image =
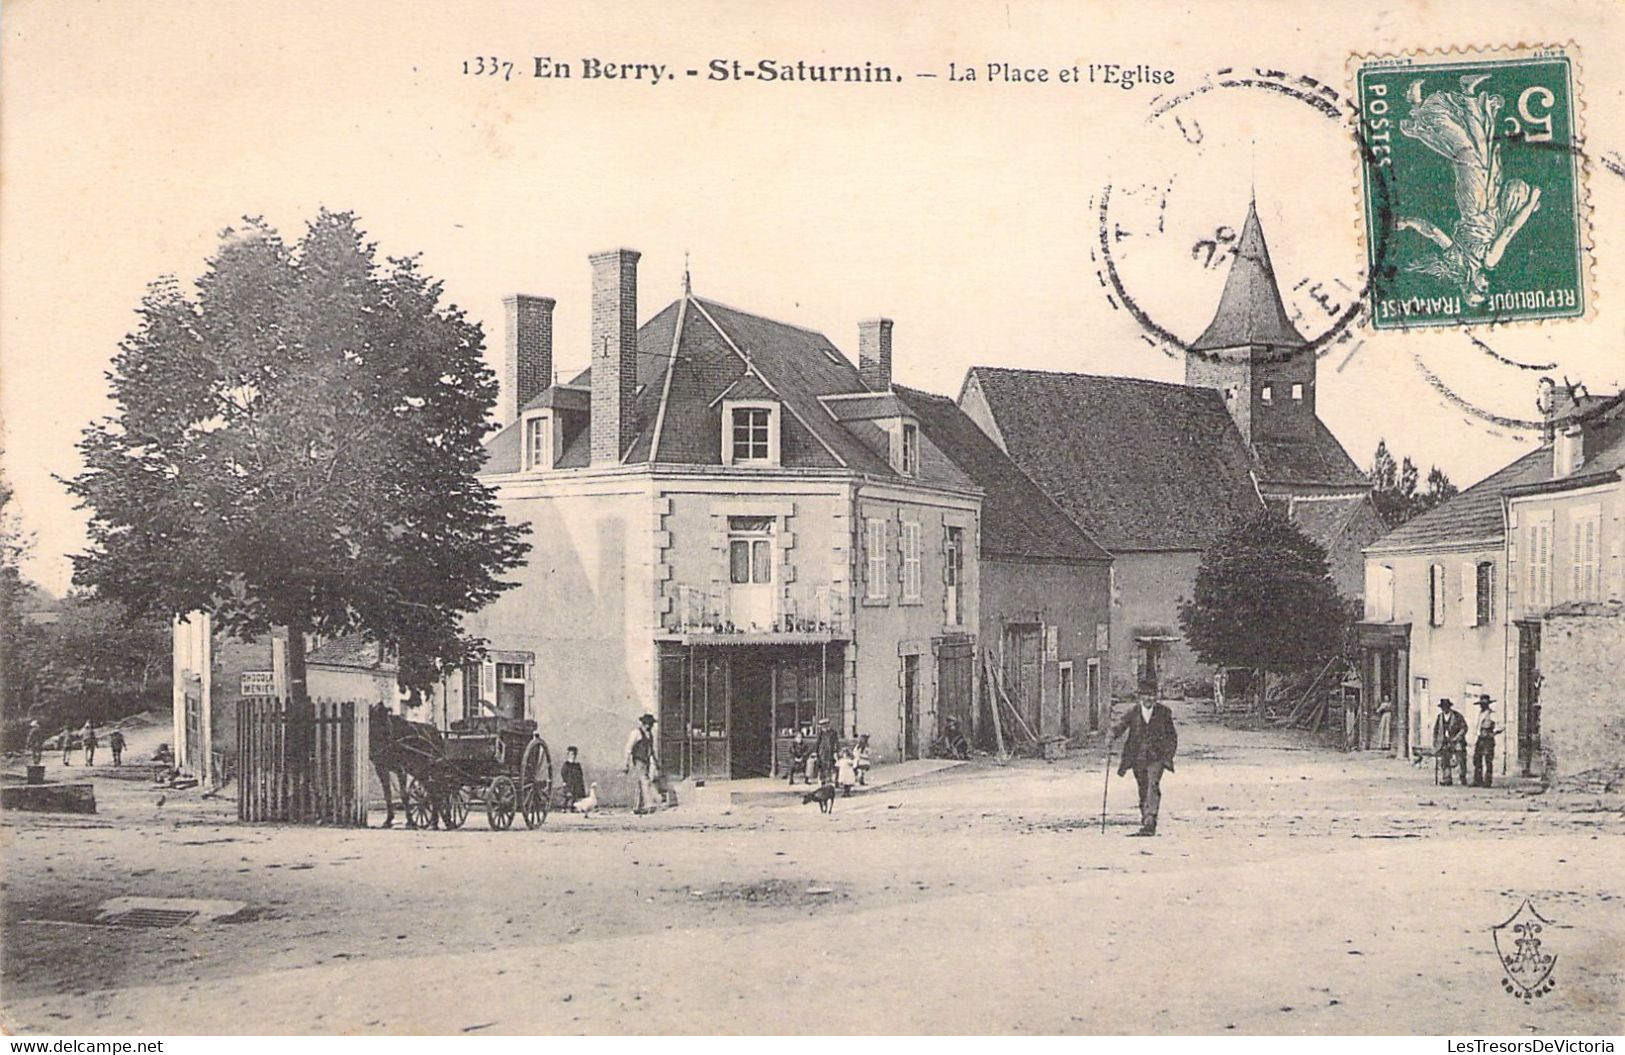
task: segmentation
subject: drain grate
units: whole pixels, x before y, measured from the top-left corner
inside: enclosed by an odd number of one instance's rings
[[[177,927],[194,919],[199,913],[194,910],[160,909],[152,908],[135,908],[124,912],[107,917],[102,921],[103,925],[149,929]]]

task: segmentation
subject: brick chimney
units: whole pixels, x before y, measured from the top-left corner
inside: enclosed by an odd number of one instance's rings
[[[516,421],[523,407],[552,384],[553,361],[552,350],[552,315],[555,304],[554,298],[517,294],[504,298],[506,323],[505,346],[501,377],[502,409],[506,421]]]
[[[589,258],[592,267],[591,372],[591,465],[617,465],[633,437],[633,412],[637,373],[637,265],[640,255],[637,251],[623,248],[593,254]]]
[[[892,338],[893,320],[881,318],[859,321],[859,367],[861,380],[870,390],[885,391],[890,389],[892,381]]]

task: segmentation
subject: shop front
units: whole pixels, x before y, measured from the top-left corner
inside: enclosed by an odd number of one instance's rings
[[[682,778],[739,779],[783,774],[797,733],[810,740],[816,735],[818,719],[828,717],[839,734],[843,725],[845,640],[795,635],[722,635],[694,634],[659,641],[659,727],[661,759],[668,773]]]
[[[1417,678],[1416,693],[1411,693],[1410,648],[1410,624],[1363,622],[1356,625],[1359,665],[1360,698],[1357,712],[1360,717],[1352,747],[1374,747],[1411,757],[1414,748],[1422,745],[1422,730],[1431,717],[1425,710],[1426,678]],[[1392,729],[1387,743],[1381,742],[1377,716],[1385,705],[1392,716]]]

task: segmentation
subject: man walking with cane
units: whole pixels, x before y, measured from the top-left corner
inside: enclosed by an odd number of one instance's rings
[[[1172,771],[1178,740],[1171,713],[1167,706],[1152,699],[1143,699],[1117,722],[1112,731],[1111,740],[1127,732],[1117,771],[1120,777],[1132,769],[1137,781],[1142,822],[1140,829],[1129,834],[1140,837],[1155,836],[1160,805],[1160,783],[1163,773]]]

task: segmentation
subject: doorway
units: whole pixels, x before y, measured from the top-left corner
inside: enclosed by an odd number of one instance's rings
[[[954,635],[933,640],[933,647],[937,657],[937,681],[936,736],[946,736],[946,726],[950,718],[957,723],[962,734],[969,737],[973,727],[973,674],[975,658],[974,643],[968,635]]]
[[[1072,661],[1061,661],[1059,665],[1059,687],[1061,735],[1070,739],[1073,734],[1073,713],[1075,688],[1074,665]]]
[[[903,756],[905,760],[921,758],[919,731],[919,698],[920,694],[919,675],[919,656],[915,654],[902,656],[902,696]]]
[[[1539,669],[1541,638],[1541,624],[1533,620],[1521,620],[1516,623],[1518,634],[1518,760],[1522,776],[1535,776],[1540,752],[1540,698],[1541,677]]]
[[[1086,678],[1086,690],[1088,706],[1088,727],[1091,732],[1098,731],[1100,727],[1101,705],[1101,674],[1100,659],[1091,659],[1087,661]]]
[[[732,658],[729,684],[729,767],[731,778],[738,779],[771,775],[772,749],[772,715],[774,672],[772,663],[763,657],[742,652]]]
[[[1004,631],[1003,680],[1011,702],[1034,734],[1042,732],[1041,712],[1042,704],[1041,676],[1042,672],[1042,626],[1035,624],[1008,624]]]

